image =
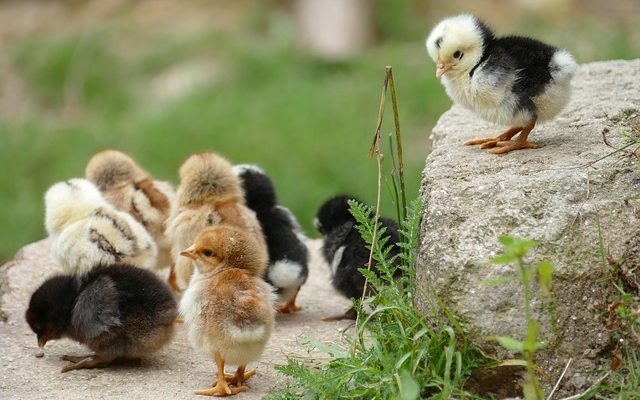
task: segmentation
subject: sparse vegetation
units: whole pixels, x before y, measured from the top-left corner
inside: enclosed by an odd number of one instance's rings
[[[322,364],[318,364],[317,360],[291,357],[287,365],[277,367],[280,371],[293,378],[293,382],[288,388],[272,393],[270,399],[296,399],[300,398],[319,399],[362,399],[475,398],[463,389],[464,380],[474,368],[486,361],[482,355],[465,341],[462,332],[456,332],[457,324],[444,322],[430,323],[415,309],[413,302],[416,292],[414,276],[415,251],[419,225],[421,204],[417,199],[408,206],[407,218],[402,224],[401,259],[395,261],[387,257],[390,249],[383,231],[380,232],[380,240],[373,242],[375,222],[372,209],[357,203],[351,203],[351,211],[359,223],[358,228],[364,239],[373,249],[374,259],[378,262],[379,276],[364,268],[360,270],[368,279],[371,292],[364,300],[354,302],[360,316],[354,328],[353,337],[346,333],[342,343],[320,343],[309,338],[309,345],[324,354]]]

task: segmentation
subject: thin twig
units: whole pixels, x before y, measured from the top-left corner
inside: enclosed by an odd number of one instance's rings
[[[574,400],[586,395],[590,392],[605,379],[606,379],[611,372],[612,371],[608,371],[608,372],[596,381],[595,381],[593,385],[589,387],[586,391],[580,394],[572,395],[572,396],[561,399],[562,400]]]
[[[394,121],[398,158],[398,171],[399,175],[402,204],[402,220],[405,220],[407,206],[404,176],[403,156],[401,135],[399,115],[392,68],[391,66],[387,66],[385,71],[388,78],[394,116]]]
[[[388,86],[390,74],[390,70],[386,69],[377,122],[373,141],[369,154],[370,159],[375,153],[377,161],[377,190],[376,207],[372,242],[367,265],[367,270],[371,271],[374,250],[377,238],[379,217],[380,204],[382,180],[382,154],[380,149],[381,133],[381,128],[383,119],[386,94]],[[367,294],[368,280],[365,278],[364,287],[361,299],[362,302]],[[356,326],[358,326],[360,317],[360,313],[358,313],[356,317]],[[354,345],[352,350],[355,350],[355,343],[358,341],[354,339]],[[358,329],[356,328],[355,332],[357,336]]]
[[[565,367],[555,386],[553,388],[551,392],[547,398],[547,400],[551,400],[553,395],[557,389],[562,380],[570,365],[572,361],[572,358],[570,358]]]

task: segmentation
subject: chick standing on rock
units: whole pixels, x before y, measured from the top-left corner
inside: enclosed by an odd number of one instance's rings
[[[274,320],[271,287],[261,279],[267,264],[267,254],[264,246],[256,241],[253,235],[241,229],[224,224],[203,230],[190,247],[180,253],[198,265],[191,281],[180,302],[180,312],[187,326],[189,339],[194,347],[216,360],[218,378],[209,389],[195,391],[196,394],[221,396],[234,394],[248,390],[242,383],[255,374],[255,370],[245,372],[246,365],[260,357],[273,328]],[[224,370],[225,363],[239,366],[234,375],[225,375]]]
[[[183,283],[187,284],[193,272],[193,264],[191,260],[180,256],[181,251],[192,244],[199,233],[205,228],[220,224],[226,224],[236,226],[249,231],[260,245],[266,248],[260,225],[252,211],[245,206],[242,188],[238,177],[234,174],[232,166],[225,158],[213,153],[201,153],[190,156],[179,169],[180,185],[177,192],[177,207],[173,210],[168,222],[166,233],[172,244],[172,254],[175,264],[175,274]]]
[[[555,117],[566,105],[570,97],[570,82],[577,68],[575,61],[567,51],[556,48],[531,38],[515,36],[496,37],[487,25],[472,15],[461,15],[442,20],[432,31],[425,42],[429,55],[437,64],[436,77],[440,78],[449,96],[455,102],[471,110],[488,121],[511,128],[496,137],[468,140],[465,145],[481,144],[480,148],[496,148],[489,151],[495,155],[521,149],[538,148],[537,144],[526,141],[535,124]],[[517,140],[510,140],[519,133]]]
[[[267,282],[275,287],[279,296],[279,304],[277,308],[281,313],[290,313],[298,311],[302,308],[296,304],[296,297],[301,287],[308,278],[308,251],[304,242],[305,238],[296,219],[288,209],[278,205],[274,185],[268,176],[258,167],[254,165],[237,165],[233,169],[241,179],[248,207],[254,211],[260,224],[267,243],[269,258],[269,263],[264,278]]]
[[[145,268],[151,268],[156,265],[157,249],[153,239],[142,225],[126,212],[118,211],[105,200],[95,185],[86,179],[75,178],[52,186],[45,195],[45,206],[46,210],[45,223],[47,231],[52,239],[52,256],[67,272],[78,275],[82,275],[98,265],[123,262]]]
[[[32,295],[25,317],[30,327],[37,336],[38,346],[42,349],[48,341],[67,337],[87,346],[96,354],[80,357],[64,355],[63,359],[74,363],[63,368],[62,372],[78,369],[104,367],[117,359],[127,358],[134,359],[145,357],[159,350],[171,340],[177,311],[177,304],[167,285],[151,272],[129,265],[116,264],[96,267],[78,280],[74,275],[59,275],[46,280]]]
[[[153,180],[147,172],[137,165],[135,161],[125,153],[115,150],[105,150],[94,155],[87,164],[85,172],[86,178],[95,184],[102,193],[105,199],[117,209],[129,213],[148,230],[158,246],[158,253],[157,266],[161,268],[171,265],[171,245],[165,235],[165,224],[175,200],[175,191],[171,184],[167,182]]]
[[[316,215],[314,223],[319,232],[323,235],[322,255],[330,266],[332,277],[332,284],[336,290],[348,298],[360,298],[364,290],[365,279],[358,269],[365,268],[369,260],[370,251],[357,229],[355,217],[350,213],[348,201],[352,200],[362,203],[359,199],[348,195],[340,195],[332,198],[323,203]],[[389,254],[390,259],[399,254],[400,250],[396,245],[399,241],[399,236],[397,224],[392,219],[380,218],[379,229],[386,228],[384,235],[390,237],[385,246],[393,245],[392,249]],[[329,321],[347,319],[356,319],[356,310],[352,307],[342,315],[327,317],[322,320]],[[377,272],[374,259],[371,271]]]

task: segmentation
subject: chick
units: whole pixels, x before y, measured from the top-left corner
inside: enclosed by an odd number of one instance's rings
[[[266,240],[269,257],[269,264],[263,279],[276,288],[279,295],[278,311],[282,313],[290,313],[298,311],[302,308],[296,304],[296,298],[302,285],[306,282],[308,275],[308,250],[304,242],[305,238],[301,231],[300,225],[288,208],[277,205],[277,199],[274,185],[268,176],[256,165],[235,165],[234,170],[241,179],[246,198],[247,206],[255,212]]]
[[[245,372],[246,365],[260,357],[269,338],[274,324],[274,314],[271,287],[261,279],[267,264],[267,254],[265,249],[248,231],[226,225],[220,225],[203,230],[190,247],[180,253],[196,263],[197,268],[180,302],[180,312],[187,326],[189,339],[194,347],[216,360],[218,378],[210,389],[198,390],[196,394],[221,396],[234,394],[248,390],[242,383],[255,374],[255,370]],[[224,370],[225,363],[239,366],[234,375],[225,375]],[[230,383],[236,387],[229,387]]]
[[[214,225],[225,224],[236,226],[247,230],[253,234],[258,243],[266,249],[266,244],[259,224],[253,212],[246,207],[239,178],[234,174],[232,166],[226,159],[214,153],[199,153],[191,156],[182,164],[179,171],[180,183],[177,193],[177,204],[171,214],[167,224],[166,233],[172,244],[172,254],[175,265],[171,272],[184,284],[188,283],[189,279],[193,272],[193,264],[191,260],[180,256],[181,251],[192,244],[197,236],[203,229]]]
[[[145,228],[126,212],[118,211],[105,200],[95,185],[84,179],[77,178],[55,184],[45,193],[45,223],[47,231],[52,239],[52,256],[67,272],[82,275],[98,265],[122,262],[150,269],[156,264],[157,250],[156,244]]]
[[[165,224],[175,200],[175,191],[170,183],[161,181],[154,181],[147,172],[137,165],[135,161],[125,153],[115,150],[105,150],[94,155],[86,165],[85,176],[99,188],[106,200],[119,210],[129,213],[148,230],[158,247],[157,267],[166,267],[172,263],[171,252],[171,245],[165,235]]]
[[[314,225],[323,236],[322,254],[326,261],[330,265],[332,277],[332,284],[337,291],[348,298],[360,298],[364,290],[365,279],[358,269],[365,268],[368,262],[370,252],[356,227],[356,220],[349,211],[348,201],[353,200],[362,203],[358,198],[347,195],[340,195],[327,200],[319,209],[314,220]],[[389,254],[390,259],[397,256],[401,250],[396,245],[399,241],[398,225],[392,219],[380,218],[379,229],[386,228],[384,235],[390,237],[385,246],[393,245],[392,249]],[[341,315],[327,317],[322,320],[331,321],[345,319],[356,319],[356,310],[352,307]],[[377,273],[376,262],[372,259],[372,271]]]
[[[37,336],[38,345],[42,350],[48,341],[63,338],[69,338],[89,347],[95,354],[82,357],[63,356],[64,360],[73,362],[63,368],[61,373],[77,369],[105,367],[116,359],[133,359],[145,357],[159,350],[172,339],[177,311],[177,304],[168,286],[151,272],[130,265],[114,264],[96,267],[78,281],[73,275],[62,275],[49,278],[32,294],[25,317],[30,327]]]
[[[480,148],[493,148],[490,153],[499,154],[521,149],[538,148],[537,144],[526,141],[536,123],[551,119],[561,111],[570,98],[570,82],[577,68],[576,63],[570,53],[530,38],[516,36],[496,37],[488,26],[473,15],[460,15],[442,20],[432,31],[425,42],[429,56],[437,63],[436,77],[440,78],[449,96],[455,102],[469,109],[488,121],[510,127],[500,136],[469,140],[464,145],[481,144]],[[511,139],[520,132],[516,140]]]

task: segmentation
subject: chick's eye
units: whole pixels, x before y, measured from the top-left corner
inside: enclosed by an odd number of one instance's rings
[[[457,50],[453,53],[453,57],[457,59],[461,59],[463,55],[463,53],[461,51]]]
[[[209,257],[213,256],[213,251],[209,250],[204,250],[202,253],[204,256]]]

